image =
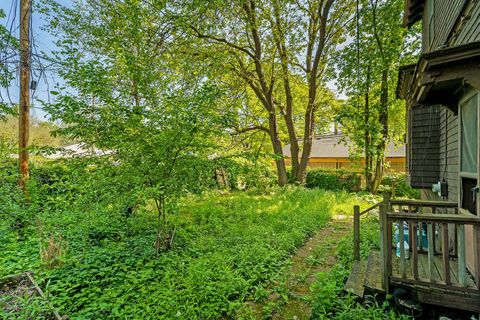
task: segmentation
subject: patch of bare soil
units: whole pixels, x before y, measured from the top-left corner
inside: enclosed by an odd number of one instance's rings
[[[21,311],[22,307],[28,300],[37,295],[36,289],[26,277],[19,279],[19,282],[9,282],[0,288],[0,309],[5,313],[17,313]]]
[[[335,216],[333,220],[313,236],[301,247],[296,252],[291,259],[291,265],[275,284],[267,291],[271,292],[267,298],[259,302],[252,301],[247,303],[247,314],[256,319],[310,319],[311,313],[311,307],[309,303],[309,299],[310,287],[314,281],[318,272],[327,271],[336,264],[335,253],[339,240],[348,234],[352,229],[352,223],[350,218],[346,216]]]
[[[63,318],[58,313],[49,303],[43,292],[38,286],[33,278],[33,274],[26,272],[26,273],[0,278],[0,316],[6,319],[64,319],[68,319],[68,317]]]

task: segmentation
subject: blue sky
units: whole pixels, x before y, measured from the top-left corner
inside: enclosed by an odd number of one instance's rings
[[[46,113],[41,109],[41,105],[35,99],[48,100],[48,91],[53,89],[56,83],[62,81],[54,73],[51,68],[47,68],[45,72],[41,75],[39,69],[32,71],[32,79],[39,83],[35,92],[30,91],[33,96],[33,101],[32,115],[40,119],[45,119]],[[42,30],[42,26],[45,25],[45,17],[37,12],[32,11],[32,34],[37,53],[45,52],[48,55],[51,51],[55,50],[54,39],[49,33]],[[12,30],[13,35],[18,38],[19,12],[20,0],[0,0],[0,8],[5,12],[6,17],[0,19],[0,24]],[[18,100],[19,88],[17,76],[8,90],[12,102],[16,103]],[[8,101],[6,88],[0,88],[1,96]],[[66,5],[72,4],[70,0],[58,0],[57,2]],[[16,56],[13,60],[19,60]],[[48,63],[43,64],[48,66]]]

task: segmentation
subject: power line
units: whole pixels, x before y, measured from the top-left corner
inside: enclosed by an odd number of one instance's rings
[[[49,92],[50,86],[50,81],[55,81],[54,74],[54,67],[62,64],[57,61],[47,56],[44,51],[50,51],[49,49],[43,50],[40,47],[35,35],[39,32],[33,33],[33,17],[32,7],[30,7],[30,18],[28,22],[30,30],[29,37],[30,64],[27,66],[30,74],[29,90],[31,91],[31,103],[36,99],[36,95],[40,85],[44,85],[47,89],[47,93],[48,101],[50,101],[50,96]],[[11,0],[10,8],[8,14],[6,25],[9,36],[6,40],[4,50],[0,54],[0,65],[2,65],[8,78],[12,75],[14,79],[19,79],[21,63],[18,49],[13,41],[18,36],[16,33],[20,27],[18,20],[18,0]],[[18,82],[14,81],[8,84],[3,90],[6,94],[5,98],[0,91],[0,102],[4,102],[7,97],[11,105],[16,104],[12,101],[11,88],[19,88]]]

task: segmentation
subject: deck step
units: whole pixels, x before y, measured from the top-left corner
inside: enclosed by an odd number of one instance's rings
[[[381,272],[380,251],[372,250],[369,255],[368,260],[366,266],[366,272],[364,285],[367,290],[377,292],[385,292],[382,288]]]
[[[365,281],[365,277],[367,261],[355,261],[353,265],[352,270],[346,283],[344,288],[346,291],[356,295],[361,298],[363,298],[365,289],[364,285]]]

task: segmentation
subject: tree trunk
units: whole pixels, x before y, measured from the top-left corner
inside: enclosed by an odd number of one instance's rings
[[[295,130],[294,124],[291,115],[285,115],[285,124],[286,122],[289,138],[290,143],[291,163],[291,177],[292,181],[296,180],[297,174],[298,176],[299,164],[299,150],[300,150],[296,135]]]
[[[282,144],[279,135],[277,117],[275,112],[273,108],[269,113],[269,132],[275,156],[274,156],[277,172],[278,182],[279,186],[285,186],[288,182],[288,177],[285,162],[283,155]]]
[[[365,127],[364,132],[365,154],[365,173],[366,187],[367,191],[371,192],[372,190],[373,170],[372,165],[373,167],[371,144],[371,134],[369,126],[370,116],[369,94],[370,84],[370,72],[371,68],[370,63],[367,68],[367,72],[366,87],[365,96],[364,119],[364,123]]]
[[[388,71],[386,68],[382,73],[382,75],[380,105],[379,123],[381,124],[382,128],[382,136],[379,144],[376,149],[376,161],[374,175],[372,181],[372,192],[376,193],[383,177],[384,169],[385,152],[387,144],[388,138]]]
[[[324,54],[325,45],[327,40],[327,23],[330,10],[333,4],[334,0],[320,1],[317,12],[317,16],[311,24],[317,26],[318,22],[318,29],[314,28],[313,33],[309,33],[309,43],[307,46],[306,72],[309,90],[307,107],[305,114],[305,123],[302,155],[298,169],[297,180],[298,184],[305,184],[307,172],[307,166],[309,162],[314,138],[315,114],[317,108],[318,79],[320,67],[320,61]],[[318,44],[314,54],[312,55],[314,46],[315,38],[316,40],[318,35]]]
[[[308,163],[310,159],[311,151],[314,138],[314,107],[312,104],[311,108],[311,112],[307,112],[305,122],[305,128],[303,142],[303,146],[302,155],[298,170],[297,177],[297,182],[300,184],[305,184],[306,180],[307,170]],[[314,104],[313,100],[311,103]]]
[[[295,181],[298,173],[299,161],[299,146],[296,133],[295,126],[293,119],[293,99],[290,82],[289,67],[289,59],[286,44],[285,45],[286,38],[284,32],[285,24],[282,20],[280,12],[281,5],[278,0],[273,3],[274,15],[274,24],[276,32],[273,33],[277,49],[279,54],[282,70],[282,77],[285,95],[285,109],[282,113],[287,128],[290,144],[291,166],[291,180]]]

